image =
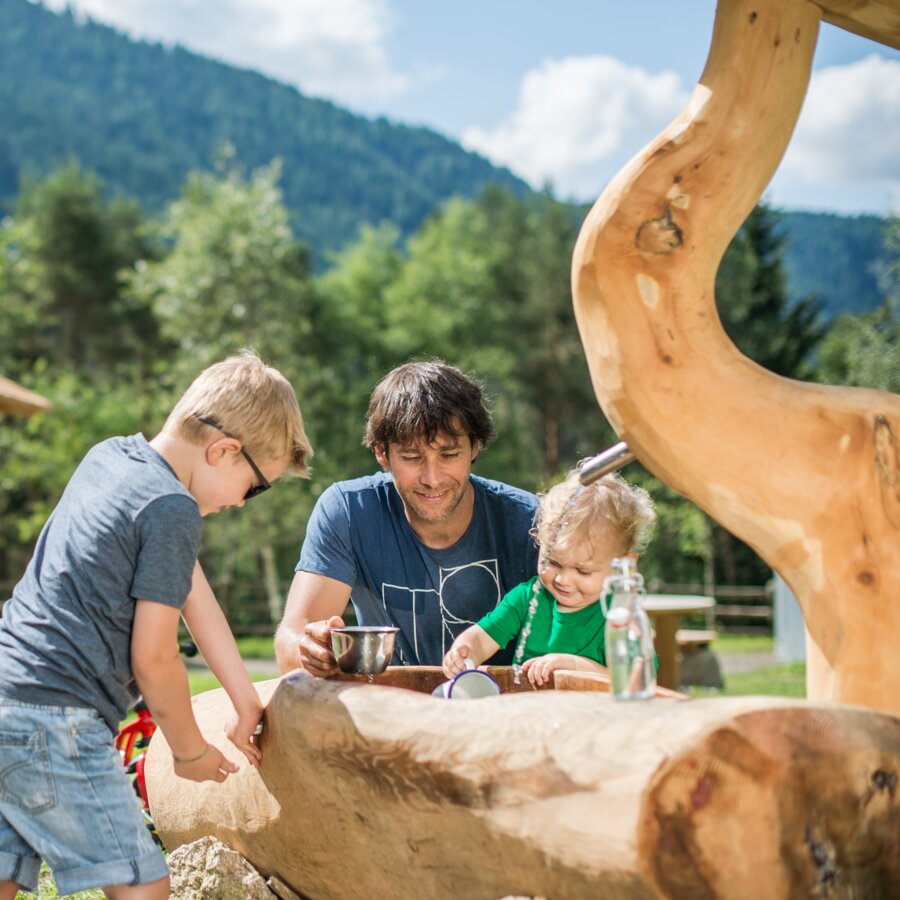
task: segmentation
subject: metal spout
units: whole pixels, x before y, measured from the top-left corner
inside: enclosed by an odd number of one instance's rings
[[[629,449],[625,442],[619,442],[611,447],[592,458],[582,466],[579,477],[582,485],[586,486],[635,460],[635,456]]]

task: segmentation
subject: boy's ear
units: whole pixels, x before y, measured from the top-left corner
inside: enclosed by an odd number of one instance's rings
[[[240,452],[241,443],[236,439],[229,437],[220,437],[208,444],[205,449],[205,457],[208,464],[212,466],[217,466],[227,458],[229,458]]]
[[[379,444],[375,444],[373,447],[373,451],[377,461],[385,471],[390,469],[390,464],[387,445]]]

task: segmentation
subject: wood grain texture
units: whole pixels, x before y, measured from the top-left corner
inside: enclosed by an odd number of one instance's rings
[[[809,634],[808,696],[900,712],[900,671],[893,652],[900,634],[900,397],[883,392],[806,384],[775,376],[741,355],[722,329],[715,305],[714,278],[727,244],[761,195],[788,144],[807,87],[822,9],[807,0],[720,0],[707,67],[684,112],[610,183],[585,221],[572,259],[575,312],[597,397],[608,419],[646,467],[755,549],[786,580],[801,604]]]
[[[315,679],[297,674],[257,686],[267,705],[260,771],[245,768],[223,784],[186,782],[174,777],[170,753],[159,731],[152,743],[146,768],[152,812],[168,850],[210,834],[244,855],[264,876],[275,875],[309,898],[498,897],[516,895],[580,898],[851,896],[847,893],[820,893],[823,885],[881,890],[852,896],[890,896],[900,892],[900,800],[896,791],[900,760],[900,719],[864,709],[832,708],[761,698],[615,703],[607,693],[547,690],[469,701],[446,701],[406,689]],[[205,736],[228,753],[221,731],[229,704],[223,691],[212,691],[195,699],[195,711]]]

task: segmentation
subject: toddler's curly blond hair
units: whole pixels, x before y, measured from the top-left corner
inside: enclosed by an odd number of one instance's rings
[[[587,486],[580,486],[580,467],[569,472],[565,480],[557,484],[541,495],[532,535],[541,547],[547,547],[560,542],[585,541],[596,547],[598,534],[612,530],[621,538],[620,555],[642,552],[648,544],[656,521],[656,514],[651,497],[645,489],[628,483],[616,473],[610,474]]]

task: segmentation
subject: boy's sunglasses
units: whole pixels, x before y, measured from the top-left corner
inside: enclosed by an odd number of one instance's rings
[[[242,445],[240,451],[248,463],[259,482],[259,483],[250,487],[243,497],[245,501],[257,496],[273,486],[266,478]],[[212,419],[202,416],[198,414],[194,414],[194,418],[209,426],[218,430],[227,437],[240,440],[225,430],[222,426]]]

